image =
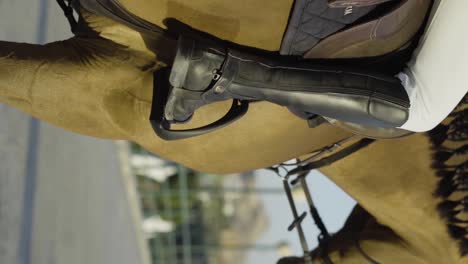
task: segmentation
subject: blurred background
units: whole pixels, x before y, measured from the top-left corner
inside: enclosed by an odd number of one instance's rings
[[[131,143],[95,139],[72,134],[36,120],[0,103],[0,263],[41,264],[107,263],[178,264],[240,264],[275,263],[281,256],[302,254],[297,234],[286,232],[292,216],[279,178],[271,172],[264,170],[249,173],[219,176],[195,171],[159,158]],[[69,26],[55,0],[0,0],[0,40],[35,43],[45,43],[70,37]],[[315,200],[329,230],[334,233],[341,228],[355,202],[317,171],[307,178]],[[304,223],[310,248],[316,247],[318,231],[310,218]],[[293,192],[301,210],[307,210],[305,199],[300,192]]]

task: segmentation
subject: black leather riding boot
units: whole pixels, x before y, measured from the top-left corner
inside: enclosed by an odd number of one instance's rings
[[[195,110],[203,105],[222,100],[233,99],[272,102],[292,109],[354,123],[380,127],[398,127],[405,123],[408,117],[409,100],[405,90],[397,78],[383,74],[371,73],[367,70],[354,69],[336,66],[326,66],[314,64],[310,61],[302,61],[288,62],[261,57],[185,38],[181,38],[169,81],[173,87],[170,93],[165,110],[165,118],[170,121],[180,122],[188,120]]]

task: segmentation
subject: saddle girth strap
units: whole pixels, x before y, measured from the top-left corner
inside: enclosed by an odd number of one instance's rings
[[[348,147],[336,153],[322,159],[318,161],[314,161],[302,166],[292,170],[287,174],[293,175],[311,171],[312,170],[319,169],[326,166],[333,164],[333,163],[342,159],[368,146],[376,141],[375,139],[364,138]]]

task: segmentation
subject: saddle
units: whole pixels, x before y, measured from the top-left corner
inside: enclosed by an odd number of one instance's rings
[[[166,48],[177,47],[173,68],[155,74],[155,82],[166,83],[166,89],[155,89],[151,122],[156,133],[165,140],[173,140],[196,136],[216,130],[233,122],[246,113],[250,102],[264,100],[285,106],[297,115],[316,125],[324,120],[360,135],[375,138],[393,138],[407,135],[411,132],[396,128],[406,120],[409,101],[399,81],[392,76],[403,68],[417,44],[418,37],[432,1],[419,0],[295,0],[279,56],[261,52],[254,52],[223,41],[206,40],[203,33],[198,37],[178,37],[130,13],[115,0],[80,0],[78,5],[89,11],[118,21],[140,32],[156,36]],[[172,123],[188,122],[198,107],[216,101],[233,99],[232,108],[223,118],[203,128],[179,131],[170,129]],[[354,49],[364,45],[368,47],[365,54],[356,54]],[[193,61],[193,56],[204,59],[201,63]],[[326,57],[341,58],[332,60],[319,59]],[[298,58],[313,59],[313,62]],[[323,90],[330,85],[332,90]]]

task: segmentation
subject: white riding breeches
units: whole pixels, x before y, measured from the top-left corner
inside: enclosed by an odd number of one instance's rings
[[[446,118],[468,92],[468,0],[442,0],[436,2],[432,17],[422,38],[420,44],[406,70],[398,75],[402,82],[409,96],[411,105],[408,121],[400,128],[416,132],[424,132],[432,129]]]

